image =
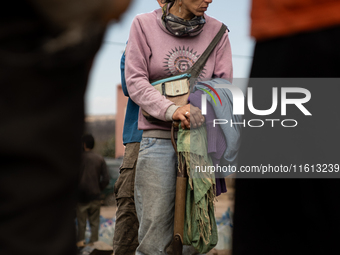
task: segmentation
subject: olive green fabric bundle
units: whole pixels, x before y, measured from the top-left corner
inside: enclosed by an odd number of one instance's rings
[[[189,130],[179,129],[178,133],[177,146],[179,161],[186,163],[186,169],[180,169],[180,171],[187,171],[188,175],[188,183],[187,187],[185,216],[184,229],[184,235],[183,240],[184,244],[191,245],[201,253],[206,253],[216,246],[218,238],[217,233],[217,227],[214,212],[215,184],[215,177],[214,173],[210,173],[210,166],[212,166],[212,162],[207,153],[207,137],[205,125],[204,125],[198,128]]]

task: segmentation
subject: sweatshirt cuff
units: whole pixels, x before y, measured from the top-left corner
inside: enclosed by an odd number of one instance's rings
[[[172,117],[174,113],[179,107],[180,106],[172,105],[171,106],[170,105],[166,111],[165,115],[166,121],[171,121],[173,120]]]

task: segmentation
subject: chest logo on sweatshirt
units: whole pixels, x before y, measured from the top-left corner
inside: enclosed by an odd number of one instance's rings
[[[190,50],[188,46],[186,50],[184,45],[181,49],[180,45],[179,48],[175,47],[175,49],[171,49],[166,56],[165,61],[162,63],[166,64],[162,67],[166,68],[165,70],[169,76],[172,75],[176,75],[179,73],[183,73],[193,66],[193,64],[197,61],[200,56],[192,49]],[[204,68],[199,76],[199,80],[200,78],[204,78],[205,70]]]

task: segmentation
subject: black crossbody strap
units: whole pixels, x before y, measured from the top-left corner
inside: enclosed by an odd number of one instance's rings
[[[203,53],[195,63],[187,72],[187,73],[191,74],[191,78],[193,79],[197,78],[203,69],[203,68],[211,53],[213,51],[217,44],[221,39],[226,30],[228,29],[226,25],[222,23],[222,25],[219,31],[206,49]]]

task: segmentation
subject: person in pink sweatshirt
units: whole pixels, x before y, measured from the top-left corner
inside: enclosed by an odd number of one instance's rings
[[[149,82],[155,80],[179,74],[186,71],[193,65],[208,46],[221,27],[222,23],[204,13],[213,0],[165,0],[166,7],[149,13],[139,15],[133,20],[126,50],[126,60],[125,73],[127,88],[131,99],[152,116],[164,122],[157,124],[150,123],[139,111],[138,128],[144,131],[140,147],[136,170],[135,189],[135,205],[140,226],[138,234],[139,245],[135,254],[166,254],[166,247],[170,244],[173,233],[173,225],[176,179],[176,167],[177,157],[171,143],[170,136],[170,128],[173,120],[180,120],[184,129],[203,125],[204,119],[199,108],[188,105],[179,107],[159,93]],[[205,80],[216,78],[232,79],[232,62],[231,49],[227,30],[210,55],[198,79]]]

